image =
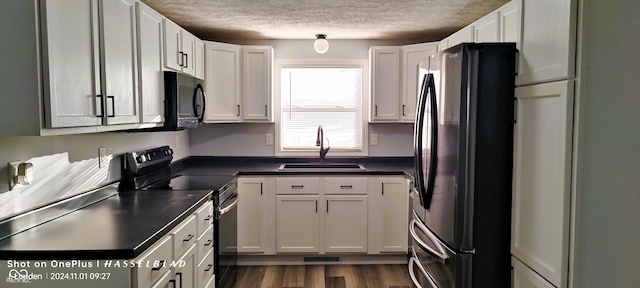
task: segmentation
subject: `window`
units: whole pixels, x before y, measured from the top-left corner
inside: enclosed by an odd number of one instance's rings
[[[366,74],[368,70],[366,60],[325,60],[321,62],[317,60],[279,60],[277,64],[276,91],[277,106],[278,110],[276,120],[278,132],[278,146],[277,155],[295,155],[306,156],[317,155],[318,148],[316,144],[318,125],[323,127],[325,147],[330,146],[329,156],[341,155],[346,156],[366,155],[366,119],[363,113],[367,103],[367,80]]]

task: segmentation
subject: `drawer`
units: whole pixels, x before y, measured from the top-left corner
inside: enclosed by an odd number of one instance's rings
[[[368,185],[368,181],[366,177],[326,177],[325,180],[325,194],[360,194],[365,195],[368,193],[367,189]]]
[[[207,203],[194,212],[196,219],[196,235],[200,236],[207,229],[213,224],[214,213],[213,206],[213,201],[207,201]]]
[[[172,237],[173,241],[173,255],[175,259],[181,258],[188,248],[195,244],[197,240],[195,215],[191,215],[187,218],[173,230],[169,233]]]
[[[201,287],[203,288],[215,288],[216,280],[215,281],[215,276],[214,274],[204,286]]]
[[[169,287],[166,285],[168,285],[171,279],[171,273],[172,272],[168,271],[165,273],[159,279],[158,281],[151,286],[148,287],[151,288],[162,288]],[[147,287],[143,287],[137,286],[140,288],[145,288]]]
[[[214,274],[214,267],[213,269],[214,261],[214,252],[212,248],[205,256],[202,262],[198,264],[195,274],[196,282],[197,287],[203,287],[207,284],[210,279]]]
[[[320,178],[316,177],[278,177],[276,180],[276,194],[318,194],[320,190]]]
[[[208,229],[197,239],[196,259],[196,263],[200,263],[205,256],[208,251],[213,248],[213,227],[211,224]]]
[[[133,266],[133,278],[135,282],[135,287],[142,288],[146,288],[159,281],[164,277],[164,275],[170,272],[170,266],[172,259],[172,241],[170,236],[165,236],[159,240],[134,260],[135,262],[142,261],[139,263],[152,263],[148,265]],[[159,263],[163,264],[156,267],[153,267],[153,263]]]

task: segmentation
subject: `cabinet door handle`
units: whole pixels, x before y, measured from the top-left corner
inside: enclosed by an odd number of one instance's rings
[[[115,116],[115,101],[114,96],[107,96],[107,99],[111,99],[112,114],[111,115],[107,115],[107,117],[114,118]]]
[[[212,215],[208,215],[207,217],[202,220],[207,221],[208,221],[212,219],[214,217]]]
[[[260,183],[260,194],[263,195],[263,183]]]
[[[169,279],[169,283],[171,283],[173,288],[177,288],[176,285],[176,283],[174,279],[170,280]]]
[[[161,269],[161,268],[165,266],[166,260],[162,260],[158,263],[159,265],[157,266],[152,268],[152,271],[157,271]]]
[[[382,195],[384,195],[384,183],[380,184],[382,185]]]
[[[319,201],[315,200],[315,211],[317,214],[318,210],[318,202]]]
[[[193,234],[188,234],[186,239],[183,239],[184,242],[187,242],[192,240],[194,236]]]
[[[183,54],[185,58],[184,64],[184,68],[188,68],[188,54],[185,53]]]
[[[211,245],[213,240],[211,239],[209,239],[204,245],[204,246],[208,246]]]
[[[374,116],[378,116],[378,108],[377,110],[378,105],[374,105]]]
[[[268,116],[268,105],[265,105],[265,112],[264,116]]]
[[[405,111],[405,106],[407,105],[402,105],[402,116],[406,116]]]
[[[237,105],[237,115],[235,116],[240,116],[240,105]]]
[[[96,95],[96,98],[100,99],[99,104],[100,102],[100,109],[95,109],[101,114],[96,113],[96,115],[98,118],[102,118],[103,117],[105,113],[104,112],[104,108],[103,95]]]
[[[182,288],[183,286],[183,284],[182,277],[183,279],[182,272],[178,272],[177,271],[176,276],[179,276],[180,278],[179,282],[180,286],[178,287]]]
[[[329,203],[327,199],[326,201],[326,208],[327,214],[329,211]]]
[[[291,188],[294,189],[303,189],[304,187],[304,185],[291,185]]]
[[[184,60],[183,62],[184,58],[184,53],[180,51],[179,54],[179,56],[178,63],[180,67],[184,67],[184,62],[183,64]]]
[[[354,187],[351,185],[341,185],[340,188],[343,189],[351,189]]]
[[[212,264],[208,264],[206,269],[203,270],[206,272],[207,272],[211,270],[213,266]]]

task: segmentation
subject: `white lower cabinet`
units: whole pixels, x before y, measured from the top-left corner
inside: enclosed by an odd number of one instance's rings
[[[556,288],[530,268],[519,261],[515,258],[512,257],[512,282],[512,288]]]
[[[274,236],[276,216],[275,213],[275,178],[265,177],[239,177],[238,182],[239,201],[237,206],[238,212],[237,249],[239,253],[248,254],[275,254],[275,243]]]
[[[517,120],[515,132],[514,159],[514,186],[512,199],[513,203],[511,253],[521,261],[557,287],[566,287],[568,279],[569,236],[570,228],[571,167],[573,119],[573,81],[562,81],[516,88],[517,106]]]
[[[276,236],[277,252],[295,252],[316,253],[320,252],[320,230],[319,195],[276,195],[277,202],[276,204],[277,210],[276,225],[277,229]]]
[[[184,263],[184,266],[180,265],[175,267],[174,278],[176,282],[176,287],[185,288],[196,288],[196,285],[194,275],[194,270],[196,266],[196,257],[195,253],[196,249],[196,244],[194,243],[181,258],[178,259],[179,263]]]
[[[369,242],[371,246],[369,250],[369,254],[388,253],[407,253],[408,236],[407,229],[409,218],[409,191],[407,180],[403,177],[375,177],[370,179],[369,192],[371,200],[369,208],[370,225],[369,226]]]
[[[351,252],[367,252],[367,213],[368,209],[367,204],[367,195],[325,195],[324,236],[324,251],[328,253]]]

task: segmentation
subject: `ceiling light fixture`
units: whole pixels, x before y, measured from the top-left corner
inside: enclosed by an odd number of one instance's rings
[[[327,40],[326,39],[327,34],[317,34],[316,37],[317,38],[314,43],[314,48],[317,53],[322,54],[326,53],[327,52],[329,48],[329,44]]]

